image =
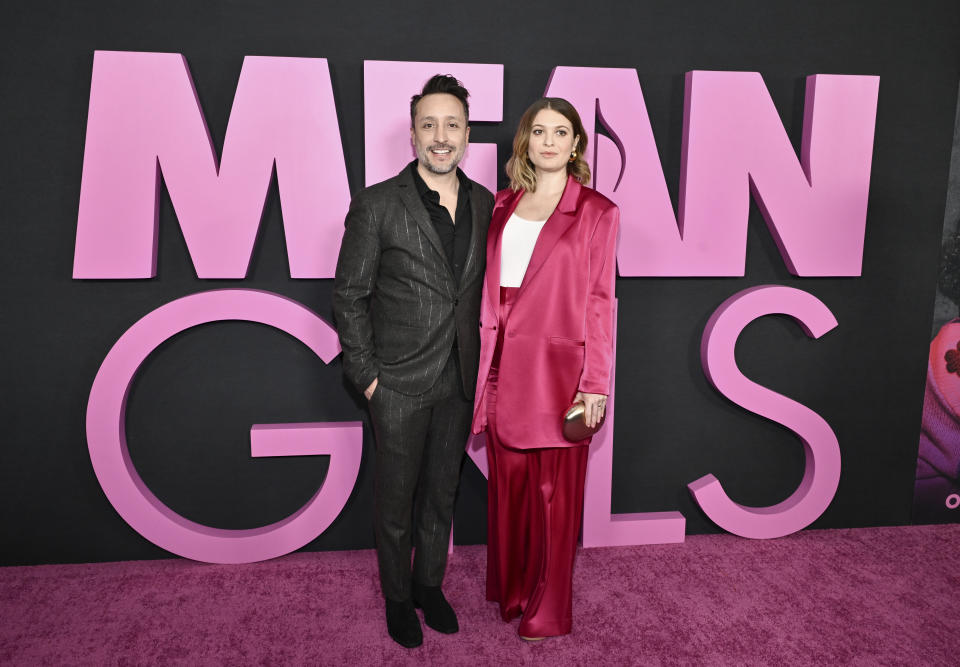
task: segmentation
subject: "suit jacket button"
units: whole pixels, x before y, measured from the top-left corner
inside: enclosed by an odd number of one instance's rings
[[[458,306],[459,300],[458,298],[455,298],[453,302],[454,307]]]

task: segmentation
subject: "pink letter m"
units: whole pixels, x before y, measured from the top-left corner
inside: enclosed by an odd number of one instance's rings
[[[245,278],[275,164],[292,278],[332,278],[350,196],[329,72],[325,59],[263,57],[245,57],[225,138],[221,165],[218,161],[185,59],[177,54],[97,51],[94,57],[74,263],[74,278],[132,279],[153,277],[156,273],[159,187],[161,172],[199,278]]]

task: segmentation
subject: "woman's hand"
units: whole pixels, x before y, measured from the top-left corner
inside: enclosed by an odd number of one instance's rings
[[[599,423],[605,412],[607,396],[602,394],[598,394],[581,392],[577,392],[574,400],[583,402],[585,406],[585,422],[588,427],[593,428]]]

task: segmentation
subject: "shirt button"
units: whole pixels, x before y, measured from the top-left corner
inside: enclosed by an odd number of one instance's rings
[[[512,338],[516,336],[516,332],[515,331],[511,331],[509,332],[508,333],[508,337]]]

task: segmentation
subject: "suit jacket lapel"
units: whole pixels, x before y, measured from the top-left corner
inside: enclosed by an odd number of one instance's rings
[[[460,287],[470,284],[474,270],[477,265],[477,258],[481,250],[486,250],[480,248],[480,227],[478,223],[480,216],[478,209],[478,197],[471,195],[471,236],[467,256],[461,278]]]
[[[426,236],[438,254],[437,261],[442,264],[453,283],[454,278],[452,270],[448,262],[439,236],[421,200],[408,166],[399,174],[400,180],[398,190],[402,201],[408,213],[416,222],[422,234]]]
[[[494,311],[499,317],[500,297],[500,280],[502,233],[506,223],[516,208],[524,191],[520,189],[501,201],[494,207],[488,232],[486,272],[486,283],[487,293]]]
[[[581,184],[569,175],[565,188],[558,205],[545,224],[536,242],[533,252],[518,293],[518,297],[536,274],[540,270],[558,241],[572,224],[576,221],[576,205],[579,198]]]

